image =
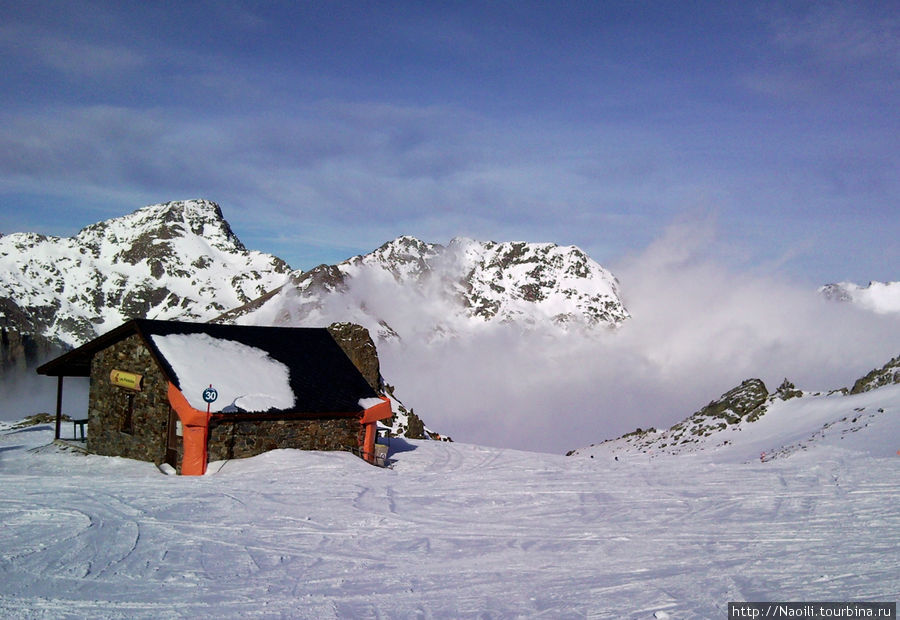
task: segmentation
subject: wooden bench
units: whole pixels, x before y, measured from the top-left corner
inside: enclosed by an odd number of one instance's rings
[[[80,429],[80,440],[85,442],[85,436],[84,427],[88,422],[88,418],[82,419],[73,419],[73,440],[77,439],[76,434],[76,429]]]

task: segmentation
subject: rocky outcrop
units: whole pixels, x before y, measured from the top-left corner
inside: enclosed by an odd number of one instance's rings
[[[352,323],[333,323],[327,329],[337,343],[354,364],[372,388],[379,394],[384,393],[379,361],[375,344],[366,328]]]
[[[841,388],[827,392],[803,392],[787,379],[771,394],[760,379],[748,379],[679,423],[666,430],[640,429],[617,438],[604,441],[601,445],[614,446],[614,450],[626,452],[647,452],[676,454],[710,447],[727,445],[732,439],[727,433],[744,430],[748,424],[757,421],[771,409],[775,403],[801,398],[829,397],[836,394],[857,394],[900,383],[900,356],[896,356],[881,368],[873,370],[855,382],[852,389]],[[826,424],[822,431],[837,424],[846,426],[843,432],[857,432],[861,416],[853,415]],[[570,450],[566,456],[577,455],[592,448],[593,443],[589,448]],[[852,410],[857,413],[864,411],[863,407]],[[879,408],[877,413],[884,413],[885,409]],[[782,450],[779,454],[789,453]]]
[[[412,439],[426,439],[424,422],[413,412],[410,411],[407,415],[408,425],[407,423],[406,437]]]
[[[788,400],[794,398],[802,397],[803,393],[802,390],[797,389],[795,385],[786,378],[785,379],[773,395],[783,400]]]
[[[763,381],[754,377],[744,381],[680,422],[668,429],[660,431],[654,428],[644,429],[639,428],[616,439],[605,442],[617,442],[631,449],[642,452],[650,450],[675,453],[703,444],[706,439],[716,433],[743,423],[756,421],[765,414],[773,398],[781,398],[784,394],[790,397],[795,387],[786,379],[775,394],[770,395]],[[578,454],[579,450],[568,451],[567,456]]]
[[[329,332],[375,391],[380,395],[386,396],[390,399],[394,415],[391,420],[383,421],[384,425],[390,427],[387,431],[389,435],[411,439],[430,439],[452,441],[450,437],[445,437],[427,428],[424,422],[412,409],[408,409],[395,395],[393,386],[385,384],[381,375],[377,349],[375,344],[366,328],[352,323],[334,323],[328,327]]]
[[[887,385],[896,384],[900,383],[900,355],[892,359],[881,368],[872,370],[867,374],[856,381],[850,391],[851,395],[872,390]]]
[[[698,411],[682,422],[672,427],[673,442],[688,441],[691,436],[695,437],[708,435],[717,430],[722,430],[729,425],[736,424],[744,420],[753,422],[765,413],[765,406],[769,393],[764,383],[759,379],[744,380],[740,385],[730,390]]]

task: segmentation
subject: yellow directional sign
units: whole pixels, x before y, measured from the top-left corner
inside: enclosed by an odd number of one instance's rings
[[[137,391],[141,391],[142,387],[142,375],[114,369],[110,372],[110,380],[113,385],[124,388]]]

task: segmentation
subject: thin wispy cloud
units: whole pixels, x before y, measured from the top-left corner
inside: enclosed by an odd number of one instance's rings
[[[97,43],[81,39],[76,36],[59,35],[51,31],[13,22],[0,25],[0,47],[8,59],[21,63],[31,63],[61,73],[66,79],[100,79],[117,78],[146,68],[147,58],[139,51],[123,45]]]
[[[900,67],[900,21],[895,10],[876,3],[865,5],[852,5],[844,3],[817,3],[808,5],[801,14],[781,12],[771,20],[773,35],[777,43],[788,49],[804,51],[814,54],[823,62],[845,66],[857,66],[863,63],[877,62]]]
[[[896,209],[897,175],[897,16],[874,5],[775,5],[683,10],[669,6],[522,3],[457,6],[347,3],[127,5],[100,1],[45,4],[39,1],[8,6],[0,30],[0,110],[0,229],[74,232],[84,225],[152,203],[199,196],[217,201],[244,242],[304,268],[339,257],[327,250],[332,240],[357,254],[404,233],[439,240],[464,233],[477,238],[545,240],[581,246],[603,263],[643,248],[675,214],[699,204],[715,204],[722,221],[720,232],[760,262],[785,252],[798,237],[817,239],[805,256],[781,262],[781,268],[813,284],[832,279],[896,279],[869,248],[890,246],[892,235],[877,224]]]
[[[900,20],[894,10],[877,3],[816,3],[807,5],[775,5],[759,11],[768,31],[769,45],[762,49],[768,61],[757,66],[745,77],[745,85],[762,94],[792,100],[835,100],[854,101],[863,106],[872,102],[896,97],[900,84]]]

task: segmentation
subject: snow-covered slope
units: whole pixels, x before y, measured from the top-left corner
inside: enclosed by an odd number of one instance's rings
[[[290,270],[287,264],[274,256],[247,250],[230,229],[217,204],[204,200],[190,200],[147,206],[131,214],[88,226],[72,238],[58,238],[29,233],[15,233],[0,237],[0,320],[21,332],[37,333],[70,345],[78,345],[132,317],[165,319],[206,320],[247,302],[284,283]]]
[[[819,292],[827,298],[835,301],[850,302],[868,310],[881,314],[900,313],[900,282],[882,282],[872,281],[867,286],[863,287],[851,282],[844,282],[829,284],[820,288]]]
[[[0,617],[9,618],[361,618],[726,618],[728,601],[896,601],[900,588],[897,550],[900,546],[900,457],[855,450],[854,437],[899,437],[896,385],[860,395],[894,392],[880,404],[894,415],[877,417],[857,433],[764,463],[710,460],[710,452],[657,458],[581,459],[456,443],[392,440],[393,469],[374,468],[348,453],[278,450],[248,459],[214,463],[202,479],[164,476],[150,463],[66,452],[45,446],[53,436],[52,425],[0,430]]]
[[[285,324],[308,325],[334,321],[348,321],[364,325],[381,340],[418,336],[431,339],[472,331],[491,324],[510,323],[528,327],[578,327],[617,326],[630,316],[619,298],[618,284],[613,275],[574,246],[562,247],[550,243],[482,242],[456,237],[446,246],[428,243],[405,235],[365,255],[353,257],[337,265],[323,265],[308,272],[294,272],[289,283],[278,292],[223,317],[243,324]]]
[[[900,355],[857,381],[851,391],[844,388],[826,393],[810,393],[799,390],[786,379],[771,395],[760,379],[748,379],[681,422],[665,430],[639,428],[617,439],[571,451],[570,456],[597,458],[696,454],[705,453],[729,461],[756,459],[771,460],[821,444],[848,449],[875,456],[892,456],[900,452]]]

